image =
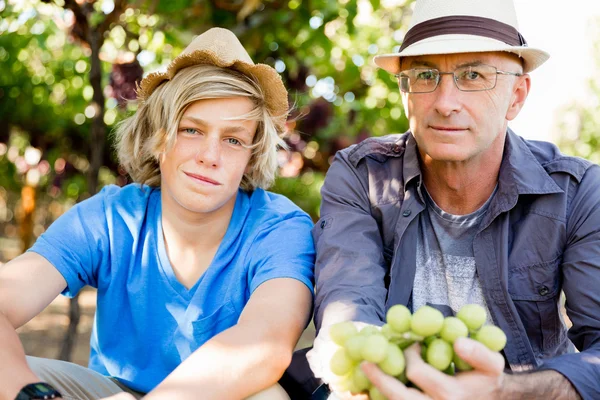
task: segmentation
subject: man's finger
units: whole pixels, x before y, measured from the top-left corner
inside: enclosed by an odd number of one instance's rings
[[[427,393],[433,397],[440,397],[438,395],[442,395],[452,393],[453,388],[456,383],[453,377],[447,375],[428,364],[421,358],[420,347],[418,344],[414,344],[405,350],[406,364],[406,375],[408,379],[420,388],[423,392]]]
[[[485,347],[483,344],[468,338],[461,338],[455,341],[454,347],[456,354],[475,369],[482,372],[497,375],[503,372],[505,365],[504,359],[500,353],[492,351]]]
[[[375,364],[367,362],[362,362],[361,368],[372,384],[379,389],[380,392],[387,398],[391,400],[399,399],[408,400],[426,400],[431,398],[412,388],[408,388],[401,382],[397,379],[384,373]]]

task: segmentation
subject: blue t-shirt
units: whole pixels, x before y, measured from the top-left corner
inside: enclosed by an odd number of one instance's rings
[[[74,206],[50,226],[29,250],[42,255],[60,271],[68,285],[63,294],[73,297],[85,284],[97,288],[97,307],[91,340],[90,368],[102,374],[115,377],[137,391],[148,392],[156,386],[195,350],[215,335],[235,325],[251,294],[261,283],[274,278],[294,278],[304,283],[312,292],[313,288],[314,247],[311,235],[312,222],[310,217],[285,197],[258,189],[250,193],[239,190],[229,227],[211,264],[195,285],[189,290],[177,280],[167,255],[162,232],[160,190],[133,184],[122,188],[115,186],[106,187],[98,194]]]

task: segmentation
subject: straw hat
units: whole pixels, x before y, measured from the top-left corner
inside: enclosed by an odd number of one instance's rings
[[[409,29],[398,53],[380,55],[373,58],[376,65],[393,74],[399,73],[399,58],[422,55],[504,51],[516,54],[524,60],[524,73],[532,71],[549,59],[549,54],[541,50],[529,47],[523,37],[519,32],[515,8],[512,0],[417,0]]]
[[[179,70],[188,67],[203,64],[227,68],[237,71],[253,79],[261,88],[264,93],[267,109],[276,122],[278,128],[283,129],[289,109],[287,93],[280,76],[273,67],[263,64],[255,64],[234,33],[226,29],[220,28],[211,28],[194,39],[179,56],[174,59],[168,66],[166,72],[157,72],[149,74],[141,81],[137,91],[138,100],[145,101],[160,84],[173,78]]]

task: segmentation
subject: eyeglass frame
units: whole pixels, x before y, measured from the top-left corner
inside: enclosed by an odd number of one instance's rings
[[[431,93],[435,91],[439,85],[442,77],[442,75],[452,75],[454,84],[459,91],[466,92],[479,92],[491,90],[495,88],[497,83],[497,78],[495,81],[493,86],[489,88],[484,89],[468,90],[463,90],[458,86],[457,77],[455,74],[456,70],[465,67],[460,67],[456,68],[453,72],[443,72],[436,68],[430,68],[425,67],[421,68],[412,68],[405,70],[401,71],[397,74],[394,74],[398,81],[399,89],[401,92],[409,94],[422,94]],[[424,70],[437,71],[437,77],[435,86],[432,90],[423,92],[419,91],[420,92],[403,91],[400,82],[401,75],[406,71],[419,70]],[[491,65],[485,64],[478,64],[483,65],[496,69],[496,75],[503,75],[516,76],[518,77],[526,75],[524,73],[512,72],[498,70],[497,67]]]

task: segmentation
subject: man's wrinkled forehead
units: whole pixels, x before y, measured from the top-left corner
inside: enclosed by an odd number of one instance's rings
[[[455,68],[465,66],[471,66],[485,64],[500,67],[504,67],[513,64],[522,68],[522,59],[515,54],[507,52],[479,52],[477,53],[461,53],[447,54],[425,55],[404,57],[400,58],[400,69],[406,69],[418,67],[435,68]]]

